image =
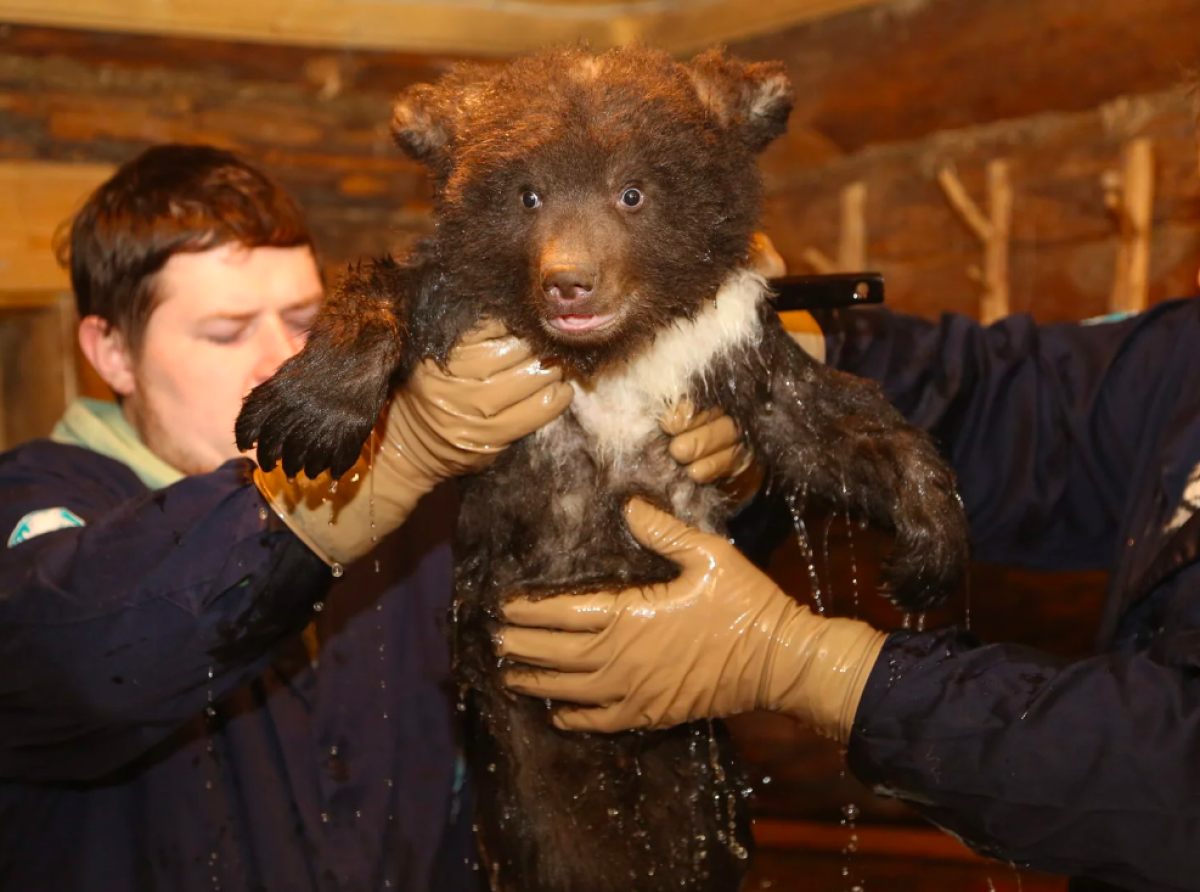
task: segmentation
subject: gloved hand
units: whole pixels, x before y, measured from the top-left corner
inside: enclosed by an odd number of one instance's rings
[[[510,660],[539,668],[513,667],[504,673],[504,684],[518,693],[581,705],[558,708],[553,720],[560,729],[607,732],[636,728],[660,728],[706,717],[720,717],[758,709],[790,714],[828,737],[847,743],[862,691],[887,635],[860,621],[818,617],[786,595],[724,539],[698,531],[636,498],[627,505],[626,516],[635,539],[681,565],[681,577],[667,584],[585,595],[563,595],[535,602],[518,598],[503,606],[505,625],[498,637],[498,653]]]
[[[378,539],[401,525],[421,497],[443,479],[480,470],[510,444],[546,424],[567,409],[574,392],[562,379],[561,368],[542,366],[530,349],[496,322],[489,322],[464,336],[450,354],[446,372],[430,359],[420,364],[404,387],[398,389],[358,463],[333,486],[327,474],[312,480],[302,476],[288,482],[280,466],[266,474],[259,469],[254,476],[260,490],[288,526],[322,558],[335,567],[367,554]]]
[[[685,466],[689,477],[698,483],[710,483],[718,480],[732,481],[742,477],[751,464],[749,449],[743,444],[741,433],[734,421],[717,408],[698,411],[686,397],[660,419],[660,427],[672,438],[668,451],[676,461]]]

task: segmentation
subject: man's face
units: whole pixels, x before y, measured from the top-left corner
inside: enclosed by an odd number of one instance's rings
[[[234,438],[235,421],[246,393],[271,376],[282,363],[300,350],[324,293],[313,254],[308,247],[248,249],[232,243],[206,252],[175,254],[160,272],[157,284],[158,301],[145,330],[140,356],[133,361],[132,389],[122,401],[125,414],[152,452],[186,474],[204,473],[239,455]]]

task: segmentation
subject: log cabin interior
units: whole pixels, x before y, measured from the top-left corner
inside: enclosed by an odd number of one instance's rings
[[[719,41],[745,59],[785,61],[797,93],[789,133],[765,154],[766,229],[793,272],[876,269],[886,275],[889,306],[928,317],[950,311],[990,319],[1027,312],[1041,322],[1081,320],[1194,293],[1200,229],[1194,117],[1179,81],[1200,59],[1200,4],[1187,0],[705,0],[603,2],[580,0],[440,4],[427,0],[282,0],[264,5],[232,2],[129,4],[119,0],[0,0],[0,447],[45,434],[73,395],[104,393],[76,352],[69,285],[50,248],[55,230],[94,185],[137,150],[159,141],[203,141],[237,150],[272,173],[300,200],[315,230],[323,264],[330,278],[355,258],[398,249],[429,230],[430,201],[423,173],[391,147],[387,129],[391,96],[407,84],[437,77],[458,59],[499,59],[549,43],[585,39],[597,48],[637,39],[685,55]],[[895,802],[875,796],[843,771],[840,751],[782,718],[751,714],[733,722],[754,776],[758,852],[749,890],[1063,890],[1066,882],[981,858]],[[1018,641],[1069,657],[1090,652],[1105,582],[1102,574],[1043,574],[976,564],[966,594],[934,617],[902,618],[872,593],[872,569],[887,543],[835,520],[812,525],[814,547],[807,557],[794,542],[776,556],[772,572],[798,597],[811,597],[809,562],[817,562],[826,611],[869,618],[886,629],[917,622],[966,623],[984,639]]]

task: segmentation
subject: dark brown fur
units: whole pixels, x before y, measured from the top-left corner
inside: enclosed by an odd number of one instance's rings
[[[393,130],[401,147],[431,168],[436,186],[438,233],[402,265],[384,259],[352,272],[317,321],[306,348],[249,397],[237,428],[240,445],[257,443],[262,464],[340,474],[352,463],[390,391],[424,355],[444,359],[452,343],[481,317],[495,317],[582,382],[619,370],[676,322],[697,316],[733,272],[743,267],[760,208],[756,154],[785,129],[792,96],[780,65],[745,65],[713,51],[683,66],[658,51],[625,49],[594,57],[581,50],[550,52],[496,68],[462,68],[438,84],[412,88],[398,101]],[[633,456],[614,459],[570,412],[548,431],[514,444],[487,472],[464,479],[457,543],[456,668],[469,695],[469,741],[482,849],[496,889],[524,892],[614,892],[618,890],[734,890],[743,877],[750,840],[735,756],[719,724],[607,736],[560,733],[548,723],[549,705],[503,692],[490,636],[500,602],[520,592],[541,596],[671,579],[677,568],[633,542],[619,512],[629,494],[642,494],[692,522],[720,531],[729,509],[715,489],[694,485],[668,454],[665,436],[649,436]],[[906,425],[873,386],[818,365],[794,345],[765,305],[758,340],[724,352],[687,386],[699,404],[720,406],[741,424],[773,484],[791,497],[846,504],[897,535],[897,549],[886,571],[895,600],[912,609],[926,608],[954,582],[966,558],[965,527],[952,476],[926,437]],[[573,314],[622,314],[604,331],[568,336],[548,325],[577,281]],[[644,198],[635,209],[621,204],[631,186]],[[540,204],[528,208],[525,192],[536,192]]]

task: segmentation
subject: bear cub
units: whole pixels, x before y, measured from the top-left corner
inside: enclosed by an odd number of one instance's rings
[[[435,84],[414,86],[398,97],[391,129],[401,149],[428,167],[434,184],[436,232],[401,262],[383,258],[353,269],[318,316],[304,350],[248,397],[236,430],[241,448],[256,444],[263,467],[340,475],[355,461],[390,393],[425,356],[443,360],[457,338],[484,317],[500,320],[548,362],[561,363],[577,393],[566,414],[503,452],[485,472],[461,480],[453,628],[457,676],[466,693],[468,746],[482,855],[493,889],[517,892],[736,891],[745,873],[751,838],[736,755],[719,722],[657,732],[598,735],[561,733],[548,721],[552,704],[502,691],[491,637],[500,602],[520,593],[536,597],[665,581],[677,574],[674,564],[638,546],[626,529],[620,508],[635,493],[708,531],[722,531],[731,508],[717,487],[694,484],[669,455],[657,418],[684,396],[700,407],[719,406],[741,426],[774,489],[801,506],[823,500],[895,533],[896,546],[883,572],[892,599],[909,610],[926,609],[955,582],[967,559],[965,521],[952,474],[926,436],[906,424],[874,385],[821,366],[794,344],[771,309],[766,282],[750,268],[749,251],[761,208],[757,155],[785,130],[793,93],[781,64],[746,64],[713,49],[684,64],[650,48],[624,48],[596,55],[577,48],[542,52],[501,66],[463,65]]]

